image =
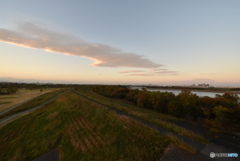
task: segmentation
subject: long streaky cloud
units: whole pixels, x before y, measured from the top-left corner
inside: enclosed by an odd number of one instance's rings
[[[132,70],[128,71],[120,71],[117,73],[132,73],[145,72],[142,70]]]
[[[127,76],[155,76],[151,74],[142,73],[138,74],[130,74]]]
[[[169,69],[150,69],[150,71],[167,71]]]
[[[137,70],[121,71],[117,72],[120,73],[130,73],[126,76],[163,76],[172,75],[176,75],[179,73],[176,71],[170,71],[167,69],[150,69],[150,73],[149,70]]]
[[[168,74],[173,75],[177,75],[177,72],[175,71],[157,71],[159,72],[155,72],[155,74],[160,75],[164,75]]]
[[[56,31],[50,30],[43,26],[37,25],[33,23],[20,21],[20,22],[15,23],[16,27],[16,30],[11,30],[0,28],[0,41],[3,42],[12,44],[28,48],[41,49],[52,52],[60,53],[68,55],[73,55],[77,56],[84,57],[94,60],[95,61],[91,65],[95,66],[108,67],[128,67],[151,68],[157,68],[162,66],[162,65],[154,62],[145,57],[145,56],[134,53],[123,52],[121,49],[117,49],[108,45],[92,43],[87,42],[73,35]]]

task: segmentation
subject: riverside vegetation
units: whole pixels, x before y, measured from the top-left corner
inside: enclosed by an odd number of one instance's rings
[[[184,89],[181,93],[176,96],[170,92],[159,92],[161,91],[150,92],[143,88],[143,90],[133,89],[129,89],[123,86],[113,86],[99,85],[91,87],[94,92],[107,97],[116,99],[130,103],[136,106],[150,110],[154,110],[160,114],[166,114],[172,116],[183,119],[193,122],[198,123],[204,126],[208,126],[213,131],[219,131],[224,130],[235,131],[240,132],[240,107],[239,98],[237,94],[226,93],[222,95],[218,95],[214,98],[206,97],[200,97],[195,94],[192,94],[191,91]]]

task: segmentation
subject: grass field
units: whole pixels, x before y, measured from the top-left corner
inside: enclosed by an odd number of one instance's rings
[[[102,96],[91,91],[89,86],[81,87],[83,88],[78,88],[77,91],[89,98],[95,100],[100,103],[119,110],[125,112],[129,114],[147,121],[171,131],[190,138],[197,141],[201,142],[205,144],[209,144],[209,142],[207,139],[200,135],[184,128],[178,126],[170,122],[176,120],[180,120],[179,118],[171,117],[173,116],[166,115],[149,110],[141,108],[115,100]]]
[[[54,96],[63,91],[64,90],[59,90],[55,91],[49,92],[39,96],[40,97],[33,98],[33,99],[26,102],[20,105],[13,109],[8,111],[5,113],[1,115],[0,114],[0,119],[2,119],[10,116],[19,112],[27,110],[42,104],[43,103]]]
[[[0,101],[0,105],[12,103],[13,102],[5,101]]]
[[[16,94],[12,95],[0,95],[0,112],[11,107],[24,101],[26,101],[38,96],[52,91],[56,89],[43,89],[42,93],[39,89],[37,90],[32,90],[20,89]],[[6,104],[1,104],[1,102],[10,102]]]
[[[172,142],[171,139],[161,135],[156,131],[140,124],[126,117],[117,115],[116,113],[98,104],[88,100],[69,91],[59,97],[54,101],[37,110],[14,121],[0,129],[0,140],[1,144],[0,149],[0,159],[5,160],[18,161],[33,160],[53,149],[57,148],[60,154],[60,160],[82,160],[86,161],[101,160],[107,161],[118,160],[150,160],[158,160],[160,157],[165,147]]]

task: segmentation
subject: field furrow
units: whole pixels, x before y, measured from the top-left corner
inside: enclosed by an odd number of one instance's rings
[[[93,126],[91,124],[87,123],[85,119],[81,118],[79,118],[78,121],[81,125],[82,123],[82,126],[86,127],[89,131],[89,133],[92,135],[89,135],[89,138],[94,142],[96,146],[101,146],[105,145],[105,142],[102,135],[98,133],[97,133],[93,130]]]
[[[66,129],[66,134],[70,136],[70,141],[73,146],[77,149],[79,149],[83,152],[87,151],[87,148],[85,143],[84,142],[79,136],[77,132],[77,128],[80,126],[76,126],[72,123],[74,122],[72,117],[70,117],[66,114],[64,113],[63,115],[64,119],[62,120],[66,120],[68,123],[68,127]]]

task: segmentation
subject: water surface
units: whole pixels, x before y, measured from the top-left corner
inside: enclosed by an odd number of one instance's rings
[[[225,94],[224,93],[212,92],[208,92],[196,91],[192,91],[190,92],[199,96],[199,97],[203,97],[206,96],[214,98],[216,95],[216,94],[221,95]],[[146,88],[148,92],[149,91],[154,91],[167,92],[171,92],[176,95],[177,95],[182,92],[180,91],[182,90],[177,90],[161,89],[156,89]],[[130,89],[137,89],[142,90],[142,87],[130,87]],[[240,94],[237,95],[240,97]]]

